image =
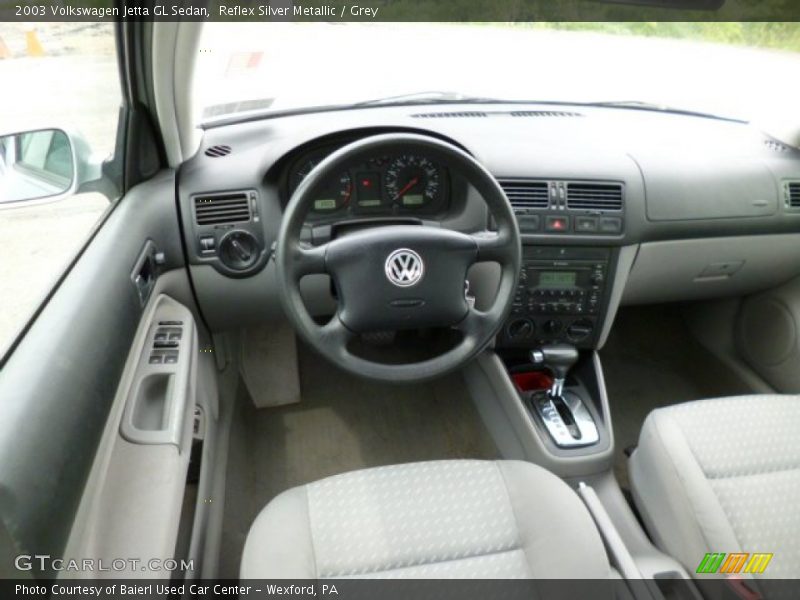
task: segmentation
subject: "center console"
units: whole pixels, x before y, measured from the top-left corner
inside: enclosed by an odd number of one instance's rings
[[[508,347],[530,347],[550,343],[567,342],[579,348],[592,348],[596,345],[608,307],[615,256],[613,249],[600,247],[564,246],[523,246],[523,263],[511,313],[498,339],[498,345]]]

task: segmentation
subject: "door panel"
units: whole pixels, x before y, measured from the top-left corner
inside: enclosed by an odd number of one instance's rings
[[[174,172],[166,171],[131,190],[115,208],[6,361],[0,372],[0,497],[0,517],[19,552],[61,556],[100,440],[144,308],[131,275],[148,240],[163,254],[163,264],[156,267],[155,275],[184,266],[176,208]]]
[[[117,557],[139,557],[143,564],[153,558],[161,559],[176,556],[176,544],[195,435],[195,407],[197,403],[198,353],[198,335],[193,315],[189,309],[157,289],[150,301],[138,330],[114,401],[65,553],[65,558],[79,560],[90,558],[109,564]],[[146,568],[126,563],[125,568],[107,572],[64,573],[70,577],[93,577],[168,578],[172,573],[162,568]]]

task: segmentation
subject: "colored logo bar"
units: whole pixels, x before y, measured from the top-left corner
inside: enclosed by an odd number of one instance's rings
[[[758,574],[763,573],[774,556],[773,553],[706,553],[696,570],[697,574],[736,574],[743,573]]]

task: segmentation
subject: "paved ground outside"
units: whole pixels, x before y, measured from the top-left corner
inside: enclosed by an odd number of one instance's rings
[[[207,23],[200,46],[195,95],[198,115],[203,106],[240,100],[267,99],[273,108],[358,101],[387,95],[436,90],[492,97],[587,101],[640,100],[768,122],[794,114],[800,104],[800,54],[663,39],[478,25],[302,23],[237,24]],[[36,36],[47,53],[41,57],[25,56],[29,25],[0,23],[0,37],[13,55],[0,60],[0,134],[40,126],[58,126],[80,131],[99,158],[112,152],[120,97],[111,24],[90,23],[36,24]],[[0,352],[36,308],[108,204],[98,195],[85,195],[54,203],[0,210]]]

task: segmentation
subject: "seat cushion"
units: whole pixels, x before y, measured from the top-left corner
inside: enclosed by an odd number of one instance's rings
[[[242,578],[343,578],[347,577],[454,578],[607,578],[610,570],[601,538],[591,517],[575,492],[554,475],[529,463],[514,461],[453,460],[405,464],[350,472],[288,490],[271,501],[253,523],[244,550],[241,568]]]
[[[693,574],[707,552],[774,553],[763,577],[782,578],[800,577],[800,415],[800,396],[780,395],[753,395],[691,402],[657,410],[650,414],[644,424],[637,449],[632,455],[629,466],[634,499],[656,544],[679,560]]]

